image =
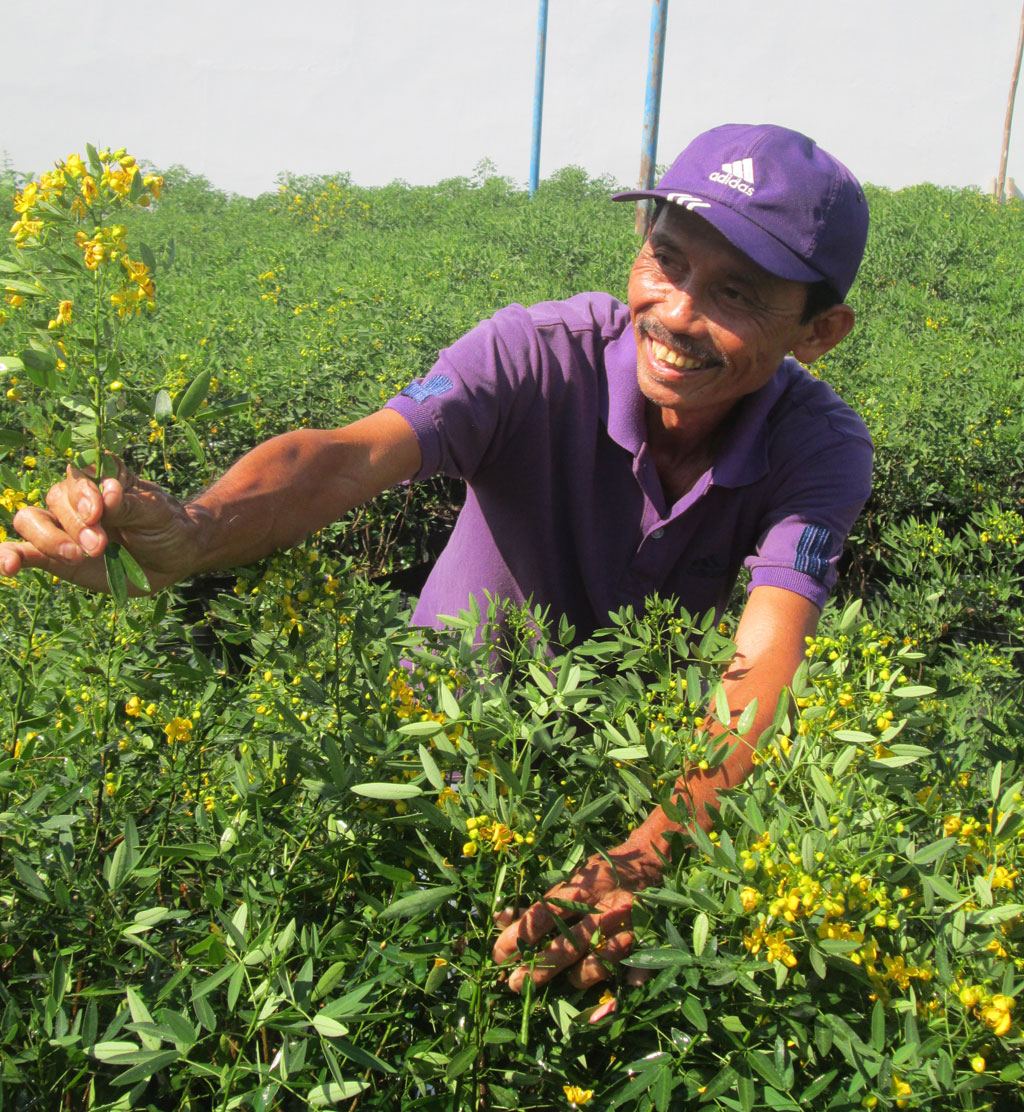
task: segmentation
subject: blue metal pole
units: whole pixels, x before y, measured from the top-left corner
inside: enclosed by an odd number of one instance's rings
[[[652,0],[651,28],[640,176],[638,189],[649,189],[653,186],[655,173],[667,16],[668,0]],[[653,202],[646,200],[637,202],[636,231],[646,236]]]
[[[529,184],[529,197],[533,197],[538,187],[544,84],[548,0],[540,0],[539,6],[535,85],[530,173]]]

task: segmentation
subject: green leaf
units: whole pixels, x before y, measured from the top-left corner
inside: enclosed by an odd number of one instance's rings
[[[708,1028],[708,1020],[705,1012],[697,998],[692,995],[688,995],[681,1008],[682,1015],[694,1028],[701,1032],[706,1032]]]
[[[407,783],[379,782],[369,782],[351,786],[350,791],[365,797],[383,800],[393,800],[414,798],[423,795],[423,790],[415,785]]]
[[[444,790],[445,786],[444,778],[441,772],[429,751],[426,747],[421,744],[418,747],[418,754],[426,776],[429,783],[439,792]]]
[[[87,158],[89,163],[90,171],[93,177],[99,179],[102,175],[102,164],[99,158],[98,151],[92,144],[87,142],[86,144]]]
[[[608,807],[619,797],[617,792],[609,792],[587,804],[574,814],[572,818],[574,825],[579,825],[603,814]]]
[[[646,969],[662,969],[677,966],[694,964],[694,956],[685,950],[669,947],[638,951],[623,960],[622,964],[633,968]]]
[[[314,1003],[327,995],[342,978],[348,966],[347,962],[338,960],[332,963],[319,979],[314,989],[310,999]]]
[[[186,422],[200,407],[208,393],[213,373],[207,368],[202,371],[195,377],[186,390],[178,399],[174,412],[177,419]]]
[[[180,1056],[178,1050],[166,1050],[164,1051],[148,1051],[139,1056],[137,1063],[114,1079],[113,1084],[120,1086],[129,1086],[148,1079],[159,1070],[179,1060]]]
[[[443,681],[438,682],[438,696],[439,708],[449,721],[454,721],[460,718],[461,714],[461,709],[457,700],[451,691]]]
[[[872,735],[860,730],[835,730],[832,735],[839,740],[850,742],[860,745],[874,745],[877,739]]]
[[[186,1016],[180,1012],[168,1008],[157,1010],[157,1020],[172,1032],[176,1048],[181,1053],[186,1053],[195,1043],[198,1039],[198,1033]]]
[[[471,1045],[461,1050],[453,1056],[445,1072],[446,1081],[451,1082],[467,1071],[476,1059],[478,1052],[478,1048]]]
[[[51,903],[51,897],[36,871],[27,863],[17,856],[13,856],[12,860],[19,879],[32,896],[38,901],[44,903]]]
[[[421,890],[402,897],[389,905],[379,914],[378,920],[387,920],[397,918],[408,918],[421,915],[433,910],[453,897],[458,891],[458,886],[452,885],[443,887]]]
[[[742,736],[747,734],[752,727],[757,713],[758,705],[758,701],[756,696],[747,706],[739,717],[736,727],[736,733]]]
[[[785,1079],[777,1067],[772,1057],[761,1052],[752,1050],[747,1052],[744,1058],[747,1065],[755,1072],[769,1085],[777,1090],[784,1091],[788,1088]]]
[[[404,735],[414,737],[428,737],[443,732],[446,728],[444,723],[431,720],[406,723],[397,728],[397,732]]]
[[[128,599],[127,577],[125,569],[118,556],[120,546],[112,542],[103,553],[107,582],[112,596],[118,606],[123,606]]]
[[[942,856],[957,844],[957,839],[948,836],[911,853],[908,852],[908,858],[916,865],[926,864]]]
[[[100,1061],[119,1064],[142,1052],[140,1047],[137,1043],[120,1040],[112,1040],[99,1042],[88,1049],[88,1053]]]
[[[47,292],[44,287],[36,282],[25,281],[8,277],[1,279],[3,289],[9,292],[22,294],[35,297],[43,295]],[[21,357],[24,359],[24,352]]]
[[[870,763],[874,766],[893,767],[905,766],[922,758],[931,756],[933,751],[921,746],[901,743],[890,746],[893,755],[879,758],[873,758]]]
[[[893,688],[891,694],[898,698],[915,699],[935,694],[935,688],[924,686],[909,685],[907,686],[897,686]]]
[[[57,384],[57,356],[51,351],[28,346],[19,354],[26,374],[35,385],[47,389],[54,389]]]
[[[158,419],[170,417],[173,413],[173,403],[170,394],[164,389],[160,389],[154,397],[152,413],[154,417]]]
[[[1015,903],[989,908],[983,911],[969,914],[968,919],[972,924],[980,926],[991,926],[1019,916],[1024,914],[1024,904]]]
[[[876,1000],[873,1007],[871,1017],[871,1045],[879,1054],[883,1051],[885,1044],[885,1033],[886,1027],[884,1006],[880,1000]]]
[[[157,266],[154,254],[149,246],[143,242],[138,242],[138,248],[140,255],[142,261],[149,271],[151,276],[155,276],[157,271]]]
[[[932,890],[935,895],[948,902],[956,903],[968,898],[960,893],[945,877],[937,875],[922,875],[921,879],[923,884]]]
[[[141,568],[126,548],[117,544],[117,559],[121,564],[127,578],[134,586],[148,595],[152,589],[147,577]]]
[[[351,1080],[340,1082],[331,1082],[318,1085],[309,1091],[306,1098],[310,1106],[317,1108],[325,1107],[355,1098],[369,1087],[370,1083],[362,1080]]]
[[[728,702],[728,698],[723,684],[720,682],[716,684],[713,692],[714,710],[714,716],[721,725],[728,727],[731,719],[731,714]]]
[[[751,1112],[755,1105],[756,1095],[755,1087],[753,1081],[750,1077],[740,1073],[737,1079],[737,1093],[742,1112]]]
[[[699,957],[704,951],[707,941],[710,925],[710,921],[706,912],[702,911],[695,917],[693,928],[693,946],[694,954]]]
[[[206,467],[206,459],[204,451],[197,435],[191,425],[187,421],[183,421],[177,426],[184,436],[194,457],[201,467]]]
[[[331,1017],[322,1013],[315,1015],[312,1019],[312,1025],[320,1035],[326,1038],[341,1038],[348,1034],[348,1027]]]
[[[619,747],[608,750],[606,754],[607,758],[614,760],[629,761],[646,759],[649,755],[646,745],[634,745],[630,746]]]

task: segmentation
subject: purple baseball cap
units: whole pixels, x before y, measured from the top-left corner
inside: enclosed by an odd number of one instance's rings
[[[702,133],[688,145],[653,189],[615,193],[612,199],[624,201],[650,198],[680,205],[707,220],[736,247],[769,272],[783,278],[807,282],[828,281],[843,299],[854,280],[862,258],[868,230],[868,207],[861,186],[847,168],[804,135],[779,126],[727,124]]]

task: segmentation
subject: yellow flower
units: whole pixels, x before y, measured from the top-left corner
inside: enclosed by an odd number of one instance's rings
[[[574,1108],[590,1102],[593,1098],[594,1093],[590,1089],[585,1090],[578,1086],[564,1085],[563,1090],[567,1100]]]
[[[9,512],[14,513],[21,509],[27,505],[24,494],[11,488],[6,488],[0,496],[0,505]]]
[[[181,717],[176,717],[167,723],[164,729],[167,736],[168,743],[172,744],[177,741],[190,741],[193,724],[190,719]]]
[[[82,177],[86,169],[83,161],[78,153],[72,153],[66,160],[63,167],[72,177],[76,179]]]
[[[741,903],[745,912],[752,912],[761,903],[761,894],[755,889],[749,886],[743,888],[740,893],[740,897]]]
[[[986,1066],[986,1059],[981,1055],[975,1055],[971,1060],[971,1067],[973,1071],[979,1074],[985,1072]]]
[[[133,695],[127,702],[125,708],[126,714],[132,717],[139,717],[142,709],[141,699],[137,695]]]

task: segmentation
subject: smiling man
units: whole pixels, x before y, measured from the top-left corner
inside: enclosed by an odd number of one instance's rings
[[[731,710],[758,700],[751,739],[770,723],[779,694],[791,680],[830,591],[846,535],[869,492],[872,448],[865,426],[834,392],[802,367],[840,343],[854,323],[844,299],[861,261],[869,219],[862,190],[847,169],[799,133],[773,126],[726,125],[695,138],[653,190],[619,194],[616,199],[654,198],[658,206],[651,232],[632,268],[627,306],[606,294],[582,294],[563,302],[508,307],[442,352],[429,375],[413,383],[377,413],[340,430],[298,430],[259,445],[188,506],[128,474],[97,486],[74,471],[48,494],[47,509],[22,509],[14,521],[25,542],[0,545],[0,572],[38,566],[95,590],[104,588],[101,554],[110,536],[128,546],[156,588],[205,570],[239,565],[296,542],[393,484],[442,472],[467,482],[466,506],[418,601],[414,622],[432,626],[488,593],[516,603],[531,600],[568,617],[583,638],[625,604],[640,608],[649,594],[675,595],[691,613],[724,609],[742,564],[751,571],[750,591],[736,634],[737,654],[722,678]],[[573,942],[560,933],[530,966],[516,964],[508,983],[517,991],[527,976],[540,983],[568,968],[574,985],[600,981],[631,946],[630,911],[633,893],[659,880],[673,822],[658,807],[625,843],[589,860],[576,875],[547,894],[593,907],[572,925]],[[739,783],[752,767],[752,747],[741,742],[715,770],[681,769],[676,799],[706,829],[719,791]],[[542,899],[523,913],[504,912],[494,958],[512,963],[551,934],[553,907]],[[589,948],[595,937],[604,939],[599,956]]]

